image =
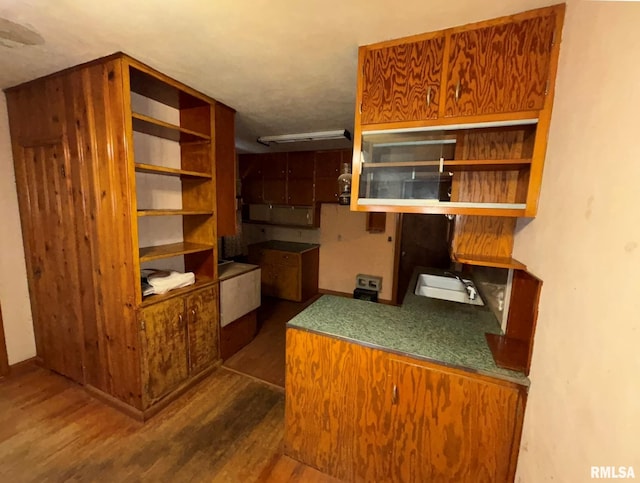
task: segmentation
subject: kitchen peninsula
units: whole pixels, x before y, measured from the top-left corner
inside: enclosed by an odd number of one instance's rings
[[[500,333],[500,328],[490,309],[413,295],[417,270],[402,307],[382,306],[369,302],[325,295],[289,322],[287,330],[286,377],[285,451],[288,455],[345,481],[510,481],[514,476],[529,381],[523,373],[500,368],[494,364],[484,333]]]

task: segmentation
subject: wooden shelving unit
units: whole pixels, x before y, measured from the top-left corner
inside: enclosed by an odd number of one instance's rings
[[[25,254],[28,265],[39,263],[48,279],[46,285],[29,278],[39,359],[43,366],[87,387],[88,391],[137,419],[146,420],[215,368],[218,361],[218,324],[216,192],[216,142],[225,142],[227,159],[234,163],[233,110],[227,108],[216,129],[216,101],[123,54],[117,53],[10,89],[7,94],[14,149],[19,153],[15,160],[21,217],[30,237]],[[152,263],[161,269],[173,266],[195,274],[195,284],[160,295],[142,297],[141,264]],[[38,167],[61,164],[65,170],[51,169],[47,176],[56,183],[45,183]],[[33,208],[27,200],[44,195],[55,202]],[[86,150],[73,139],[92,139],[91,150]],[[41,242],[43,229],[50,235],[51,249]],[[43,131],[52,136],[43,141]],[[17,148],[25,141],[29,148]],[[226,203],[233,207],[233,196]],[[75,92],[73,99],[64,94]]]

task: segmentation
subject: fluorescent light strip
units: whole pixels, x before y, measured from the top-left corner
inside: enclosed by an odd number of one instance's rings
[[[324,131],[283,135],[263,136],[257,138],[257,142],[262,144],[277,143],[285,143],[300,142],[321,140],[346,139],[351,140],[351,135],[349,131],[345,130],[335,130],[331,131]]]

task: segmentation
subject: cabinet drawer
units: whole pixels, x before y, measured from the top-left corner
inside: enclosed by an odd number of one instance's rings
[[[285,266],[296,267],[300,265],[300,255],[296,253],[286,252],[274,250],[262,250],[262,254],[260,258],[262,263],[266,264],[277,265],[283,265]]]

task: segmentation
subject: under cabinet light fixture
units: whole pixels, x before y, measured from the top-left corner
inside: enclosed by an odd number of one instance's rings
[[[262,136],[257,138],[257,142],[266,146],[270,146],[271,143],[277,143],[275,144],[298,142],[315,141],[341,139],[352,140],[351,133],[347,130],[333,130],[331,131],[323,131],[304,133],[267,136]]]

